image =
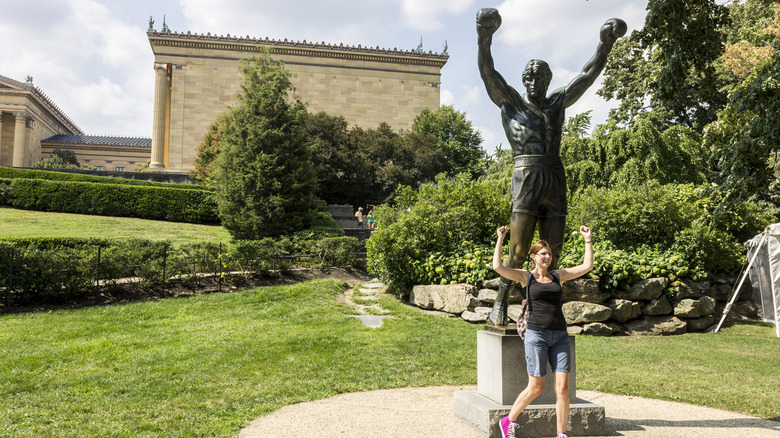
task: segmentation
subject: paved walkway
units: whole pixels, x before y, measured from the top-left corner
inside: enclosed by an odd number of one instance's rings
[[[293,436],[364,438],[486,438],[481,433],[455,415],[453,405],[453,393],[460,390],[476,390],[474,386],[466,387],[439,387],[394,389],[344,394],[322,400],[287,406],[269,415],[257,419],[240,433],[240,438],[271,438]],[[726,411],[680,403],[606,394],[592,391],[577,391],[577,397],[605,406],[607,437],[679,438],[780,438],[780,423]]]

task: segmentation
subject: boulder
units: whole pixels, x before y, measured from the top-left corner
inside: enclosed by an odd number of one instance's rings
[[[567,331],[569,335],[573,335],[575,336],[583,333],[583,327],[578,325],[570,325],[568,326],[567,327]]]
[[[579,301],[572,301],[563,304],[563,313],[568,324],[576,324],[607,321],[612,313],[612,309],[606,306],[598,304]]]
[[[469,309],[477,307],[479,304],[477,297],[477,288],[473,286],[465,284],[454,284],[452,285],[418,285],[413,287],[410,297],[410,302],[415,305],[424,309],[432,309],[454,314],[460,314]]]
[[[739,293],[737,300],[740,301],[749,301],[753,300],[753,290],[752,283],[748,277],[742,284],[740,288]]]
[[[686,280],[682,280],[678,286],[672,286],[672,298],[675,300],[680,300],[688,298],[692,298],[697,299],[706,294],[710,286],[709,282],[694,282]]]
[[[478,307],[471,311],[467,310],[461,314],[461,318],[468,322],[477,323],[482,323],[487,321],[489,315],[492,309],[488,307]]]
[[[510,305],[509,305],[507,309],[507,313],[508,317],[511,321],[516,322],[519,316],[522,309],[522,305],[514,304]]]
[[[658,298],[663,294],[664,290],[668,285],[668,278],[651,278],[649,279],[641,280],[633,285],[631,287],[628,291],[619,291],[612,294],[618,298],[634,301],[643,300],[650,300]]]
[[[612,330],[612,334],[614,335],[623,333],[622,332],[622,327],[618,324],[614,322],[611,321],[607,321],[603,323],[608,326]]]
[[[482,302],[491,304],[495,302],[498,293],[497,289],[483,288],[478,291],[477,298]]]
[[[699,301],[699,307],[701,311],[701,316],[712,315],[716,308],[717,302],[714,298],[707,296],[703,296]]]
[[[496,277],[496,278],[484,281],[483,280],[482,287],[485,288],[497,290],[499,289],[499,287],[500,277]]]
[[[563,295],[562,300],[563,302],[574,301],[580,301],[601,304],[610,297],[610,293],[601,292],[599,288],[599,280],[587,279],[575,279],[577,280],[568,281],[562,284],[562,289]]]
[[[715,283],[710,286],[707,295],[714,298],[718,301],[725,302],[729,302],[732,292],[732,287],[727,284],[723,283]]]
[[[619,299],[613,299],[606,302],[605,305],[611,308],[613,312],[612,311],[611,319],[621,323],[623,323],[629,320],[637,317],[641,315],[641,307],[639,304],[629,300]]]
[[[754,320],[759,319],[758,314],[759,310],[756,304],[751,301],[737,301],[732,305],[731,312],[733,314],[741,319],[745,319]]]
[[[610,336],[614,333],[612,329],[609,325],[599,322],[595,322],[593,323],[588,323],[583,326],[582,334],[592,335],[597,336]]]
[[[666,315],[672,313],[673,309],[665,295],[662,295],[661,297],[652,300],[645,305],[642,309],[642,313],[649,316]]]
[[[686,333],[687,328],[687,324],[678,318],[673,316],[645,316],[645,317],[629,322],[623,325],[623,329],[627,335],[674,335]]]
[[[714,319],[712,315],[708,315],[699,318],[689,319],[685,321],[687,325],[687,332],[698,332],[703,331],[713,325]]]
[[[677,303],[674,309],[674,315],[681,318],[698,318],[702,316],[702,313],[700,307],[700,301],[691,299],[685,299]]]

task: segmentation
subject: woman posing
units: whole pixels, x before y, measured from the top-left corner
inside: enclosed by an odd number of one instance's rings
[[[508,415],[500,420],[500,427],[504,438],[515,437],[515,431],[519,427],[516,421],[521,412],[543,392],[547,362],[554,373],[558,438],[566,438],[570,401],[569,396],[570,348],[566,322],[562,310],[562,283],[581,276],[593,269],[593,248],[590,229],[583,225],[579,230],[585,241],[585,251],[583,264],[565,269],[549,270],[552,259],[552,252],[548,243],[541,240],[533,244],[528,253],[533,262],[532,270],[508,268],[502,264],[502,245],[507,232],[507,226],[502,226],[497,231],[497,240],[493,260],[493,269],[504,278],[520,282],[527,289],[532,309],[529,316],[525,340],[525,353],[529,378],[527,387],[519,394]]]

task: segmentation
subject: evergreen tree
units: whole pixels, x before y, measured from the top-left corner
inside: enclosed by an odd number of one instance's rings
[[[212,175],[212,183],[216,189],[218,210],[222,224],[236,239],[255,239],[282,235],[308,227],[314,214],[314,195],[316,179],[311,163],[311,153],[306,138],[306,109],[304,104],[293,97],[294,89],[290,80],[291,75],[282,63],[273,61],[267,53],[239,63],[243,79],[237,105],[229,110],[219,145],[219,153]]]

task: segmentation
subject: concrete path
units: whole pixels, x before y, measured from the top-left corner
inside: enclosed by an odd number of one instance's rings
[[[476,390],[475,386],[463,387],[446,386],[440,387],[391,389],[338,395],[327,399],[287,406],[269,415],[256,420],[240,432],[240,438],[270,438],[294,436],[368,438],[485,438],[482,434],[454,415],[453,393],[460,390]],[[731,412],[679,403],[607,394],[591,391],[577,391],[577,397],[605,406],[607,437],[676,438],[780,438],[780,423]]]

